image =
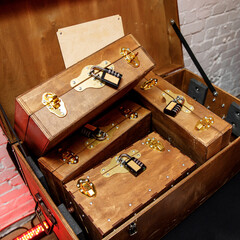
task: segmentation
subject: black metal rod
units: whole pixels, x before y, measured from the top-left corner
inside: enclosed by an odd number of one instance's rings
[[[214,87],[209,79],[198,61],[195,56],[185,39],[182,34],[180,30],[173,19],[170,22],[177,35],[188,53],[194,63],[201,75],[208,87],[215,97],[216,96],[218,95],[218,94]]]

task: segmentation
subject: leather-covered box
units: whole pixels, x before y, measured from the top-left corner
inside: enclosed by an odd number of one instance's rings
[[[116,229],[133,216],[153,202],[160,196],[168,190],[173,187],[182,179],[190,174],[195,169],[196,165],[192,160],[175,148],[168,142],[160,137],[156,132],[152,132],[132,145],[113,156],[92,169],[79,176],[65,185],[69,201],[72,201],[78,215],[92,239],[104,239],[111,235],[117,239],[114,233],[114,229]],[[130,236],[136,234],[138,229],[137,222],[133,222],[132,226],[137,225],[128,231]],[[134,175],[124,166],[124,161],[135,170]],[[161,213],[156,214],[153,218],[161,218]],[[139,170],[144,167],[142,172]],[[135,176],[136,171],[139,175]]]
[[[90,122],[92,126],[97,127],[106,134],[104,140],[101,141],[87,136],[83,136],[81,130],[77,130],[74,134],[70,136],[55,147],[46,155],[38,159],[38,161],[40,168],[44,174],[51,189],[54,199],[59,202],[63,201],[63,185],[71,180],[78,175],[83,173],[107,158],[141,138],[151,131],[151,115],[150,111],[139,105],[128,100],[121,100],[96,119]]]
[[[153,68],[154,64],[151,58],[132,35],[127,35],[77,63],[73,66],[65,70],[41,84],[16,98],[15,115],[15,129],[18,135],[22,139],[35,155],[41,155],[47,151],[81,126],[96,116],[124,95],[136,85],[139,80]],[[118,88],[116,89],[105,85],[105,83],[96,79],[89,73],[95,65],[110,69],[122,75]],[[128,48],[134,53],[138,54],[139,66],[135,67],[129,64],[125,59],[124,55],[120,54],[122,48]],[[116,76],[109,75],[104,77],[109,81],[117,82]],[[97,69],[94,76],[98,74]]]

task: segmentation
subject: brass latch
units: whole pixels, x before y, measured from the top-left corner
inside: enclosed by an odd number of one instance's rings
[[[158,140],[154,138],[150,139],[152,138],[148,138],[145,140],[145,144],[148,145],[151,149],[161,151],[161,152],[165,150],[165,148],[163,144],[163,143]]]
[[[77,187],[78,187],[80,192],[85,195],[89,197],[93,197],[96,196],[96,190],[94,184],[87,178],[85,179],[79,179],[77,183]]]
[[[126,108],[122,106],[119,108],[119,109],[122,115],[123,115],[127,118],[132,119],[137,119],[138,117],[138,113],[133,111],[134,110],[128,109],[130,108]]]
[[[59,117],[65,117],[67,115],[67,111],[65,106],[64,103],[61,98],[58,98],[56,94],[49,92],[42,94],[42,102],[49,110],[49,111],[53,113]]]
[[[79,157],[75,154],[69,150],[63,151],[63,149],[61,148],[59,148],[58,151],[61,155],[61,160],[65,163],[71,164],[75,164],[78,163]]]
[[[142,84],[140,88],[143,90],[148,90],[157,85],[158,81],[158,79],[156,78],[152,78],[148,80],[147,80]]]
[[[136,53],[132,52],[129,48],[121,48],[120,53],[123,57],[124,55],[124,57],[127,62],[128,63],[132,66],[136,68],[137,68],[141,65],[140,64],[138,57],[137,58],[138,53],[134,54]]]
[[[210,117],[204,117],[198,121],[195,127],[196,130],[200,131],[209,129],[214,122],[214,121],[213,117],[209,116]]]

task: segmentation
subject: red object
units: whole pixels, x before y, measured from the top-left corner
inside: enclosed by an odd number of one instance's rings
[[[44,229],[42,225],[40,224],[38,224],[38,225],[22,234],[16,238],[12,239],[15,240],[23,240],[34,239],[38,239],[44,235],[45,235]],[[46,221],[43,222],[43,223],[46,229],[50,228],[49,227]]]
[[[23,181],[22,178],[16,169],[6,149],[7,139],[0,126],[0,231],[8,227],[22,219],[34,213],[35,211],[35,203],[31,195],[29,190]]]

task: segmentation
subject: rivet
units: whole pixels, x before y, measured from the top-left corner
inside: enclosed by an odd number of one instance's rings
[[[106,169],[102,169],[103,173],[105,170]]]
[[[146,143],[142,142],[142,146],[143,145]]]
[[[166,176],[167,179],[169,179],[169,176]]]
[[[153,190],[149,189],[148,191],[151,192]]]
[[[82,217],[84,218],[85,216],[83,213]]]
[[[111,220],[112,219],[108,219],[109,223]]]
[[[86,145],[87,144],[90,142],[86,141]]]
[[[91,145],[90,148],[93,148],[93,145]]]
[[[116,129],[119,129],[118,125],[117,127],[116,125]]]
[[[210,106],[207,106],[207,109],[210,109]]]
[[[222,108],[226,107],[225,106],[225,104],[222,104]]]
[[[190,108],[192,111],[193,107],[193,106],[191,106]]]
[[[185,166],[185,164],[182,164],[182,166]]]
[[[132,153],[135,153],[135,150],[132,150]]]
[[[105,64],[108,64],[107,60],[106,62],[105,60]]]
[[[168,149],[168,153],[169,152],[172,150]]]
[[[112,123],[112,127],[113,126],[116,124]]]
[[[105,140],[109,140],[109,138],[108,138]]]
[[[89,176],[87,176],[87,179],[89,179]]]
[[[94,203],[90,202],[90,206],[91,205]]]
[[[214,97],[212,101],[215,102],[216,101],[216,97],[215,99]]]
[[[173,185],[170,186],[173,187]]]
[[[130,202],[129,206],[131,207],[132,205]]]
[[[240,116],[240,113],[238,111],[236,115],[239,116]]]
[[[74,81],[71,83],[76,84],[76,81]]]
[[[109,176],[111,174],[107,173],[106,175]]]
[[[82,90],[82,87],[79,87],[79,90]]]
[[[189,175],[189,172],[187,172],[187,175]]]

